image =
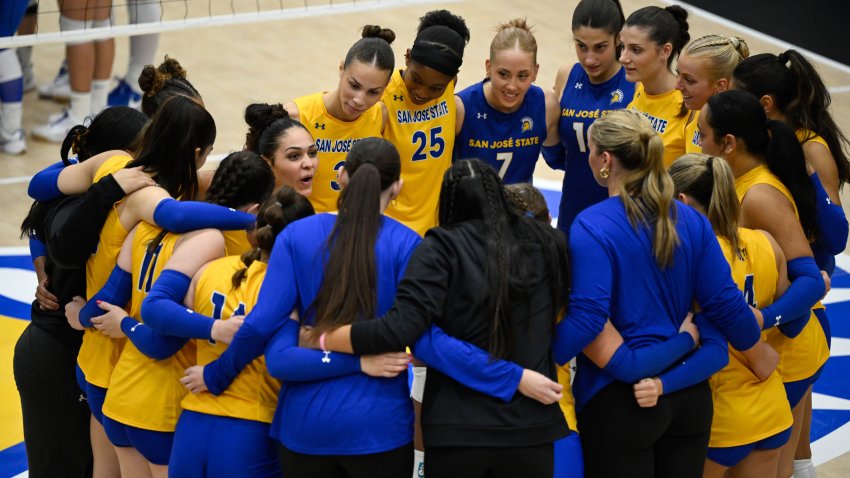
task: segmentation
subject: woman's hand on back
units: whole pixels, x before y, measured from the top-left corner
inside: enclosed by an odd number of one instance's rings
[[[361,366],[361,371],[366,374],[373,377],[392,378],[407,370],[408,365],[411,361],[410,355],[405,352],[391,352],[377,355],[362,355],[360,360]],[[324,353],[329,354],[329,352]]]
[[[563,387],[562,385],[535,371],[528,369],[524,369],[517,390],[526,397],[533,399],[545,405],[556,403],[563,397]]]

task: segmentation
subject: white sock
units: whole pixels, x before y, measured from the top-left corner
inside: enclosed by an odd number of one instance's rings
[[[794,460],[794,471],[793,478],[817,478],[817,475],[815,467],[811,459],[800,459],[798,460]]]
[[[425,474],[424,467],[424,451],[414,450],[414,459],[413,478],[424,478]]]
[[[90,114],[94,117],[107,106],[107,99],[111,83],[110,78],[105,80],[92,80],[91,101],[91,109]]]
[[[0,104],[0,126],[5,133],[11,134],[20,129],[21,129],[21,122],[23,107],[22,102],[6,103]]]
[[[22,69],[14,49],[5,49],[0,52],[0,83],[4,83],[22,78]]]
[[[72,90],[70,94],[70,105],[68,110],[70,118],[77,124],[82,124],[84,119],[91,114],[92,97],[91,92],[78,92]]]
[[[141,90],[138,84],[138,79],[144,67],[149,64],[153,64],[158,46],[159,34],[151,34],[130,37],[130,52],[125,80],[135,92],[140,94]],[[129,22],[133,24],[155,22],[161,19],[161,7],[158,1],[148,0],[129,0],[128,5]]]

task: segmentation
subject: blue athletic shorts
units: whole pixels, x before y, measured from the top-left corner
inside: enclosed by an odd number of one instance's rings
[[[799,403],[810,386],[814,384],[821,375],[823,369],[823,365],[813,376],[802,380],[784,383],[784,385],[789,403],[792,409]]]
[[[261,477],[280,477],[282,473],[277,442],[269,436],[270,424],[257,421],[212,415],[184,410],[179,419],[175,433],[172,459],[169,465],[169,474],[183,478],[224,478],[240,476]]]
[[[110,442],[117,447],[133,447],[148,461],[157,465],[168,465],[172,449],[174,433],[147,430],[123,424],[103,415],[103,425]]]
[[[92,414],[99,423],[103,424],[103,418],[102,409],[107,391],[107,389],[99,387],[88,382],[86,380],[83,372],[78,365],[76,368],[76,378],[81,390],[85,393],[88,405]]]
[[[754,443],[739,446],[718,448],[708,447],[707,458],[721,465],[728,467],[733,467],[739,463],[754,450],[763,450],[779,448],[785,444],[790,436],[791,430],[791,426],[788,429]]]
[[[554,442],[554,473],[553,478],[582,478],[584,474],[582,451],[580,439],[578,433],[573,433],[568,436]]]

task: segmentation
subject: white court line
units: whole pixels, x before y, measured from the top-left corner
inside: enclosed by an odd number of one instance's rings
[[[687,3],[674,0],[658,0],[668,5],[678,5],[686,9],[689,14],[695,14],[728,28],[741,30],[746,38],[755,38],[775,45],[784,50],[794,49],[808,57],[850,75],[850,66],[849,66],[793,44],[735,22]]]

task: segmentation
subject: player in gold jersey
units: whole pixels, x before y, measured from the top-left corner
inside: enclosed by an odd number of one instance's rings
[[[634,98],[627,108],[642,112],[647,117],[664,142],[664,165],[668,166],[676,158],[685,153],[685,128],[689,118],[689,113],[682,100],[682,93],[676,89],[677,77],[672,68],[672,64],[689,39],[687,13],[681,6],[675,5],[664,8],[649,5],[632,13],[627,19],[621,33],[622,51],[619,62],[625,67],[627,80],[637,82]]]
[[[793,420],[781,378],[774,369],[764,380],[751,370],[747,360],[736,349],[729,347],[729,364],[709,379],[714,400],[714,413],[704,478],[719,478],[726,476],[776,476],[780,449],[789,437]],[[784,254],[772,236],[766,232],[738,227],[740,209],[734,187],[734,180],[730,167],[722,159],[701,154],[688,154],[677,159],[669,169],[676,187],[677,198],[696,209],[708,217],[717,236],[736,283],[751,307],[768,307],[788,286]]]
[[[178,380],[186,368],[195,362],[194,341],[184,348],[186,340],[173,337],[163,339],[153,334],[148,327],[142,327],[142,301],[161,274],[166,281],[170,270],[163,271],[163,267],[181,267],[191,274],[206,262],[224,256],[224,239],[219,230],[204,230],[182,235],[168,233],[158,227],[142,223],[131,232],[124,244],[116,267],[111,278],[124,277],[124,281],[111,281],[92,298],[80,317],[90,316],[96,302],[110,313],[90,319],[107,336],[118,338],[127,335],[131,340],[123,349],[113,371],[103,408],[104,424],[109,439],[116,447],[123,474],[127,476],[164,475],[167,471],[173,433],[180,410],[180,400],[186,392]],[[225,158],[218,170],[208,191],[208,201],[244,210],[255,210],[272,191],[273,175],[267,163],[251,152],[238,152]],[[132,319],[119,307],[110,303],[125,304],[130,291],[130,310]],[[185,251],[169,261],[174,251]]]
[[[423,236],[428,229],[437,225],[437,205],[444,172],[450,167],[457,127],[454,93],[457,75],[463,60],[464,47],[471,37],[463,19],[445,10],[431,11],[421,18],[414,44],[405,52],[405,69],[394,72],[381,101],[387,108],[387,124],[382,137],[395,145],[401,157],[401,178],[405,185],[395,203],[387,209],[386,214],[403,223]]]
[[[691,42],[684,48],[676,63],[679,75],[676,87],[682,94],[684,106],[693,113],[685,128],[686,153],[701,153],[697,123],[699,112],[711,95],[727,90],[730,86],[733,71],[749,54],[749,49],[744,39],[737,37],[729,37],[721,35],[706,35]]]
[[[284,105],[289,117],[304,124],[315,140],[319,161],[313,180],[312,192],[309,198],[317,212],[335,212],[341,187],[338,181],[338,174],[352,145],[362,139],[369,137],[380,137],[386,123],[384,108],[379,102],[389,81],[395,65],[394,55],[390,45],[396,35],[390,30],[373,25],[363,27],[363,37],[350,48],[345,58],[340,64],[340,77],[338,87],[332,91],[316,93],[292,100]]]
[[[723,158],[730,164],[735,178],[736,192],[741,203],[741,226],[765,230],[774,236],[786,257],[791,286],[776,302],[761,310],[768,343],[780,353],[778,371],[783,380],[794,415],[794,426],[791,436],[780,457],[779,476],[790,476],[793,472],[793,460],[799,437],[805,422],[805,400],[829,355],[825,331],[818,320],[809,320],[812,308],[825,293],[825,283],[814,260],[808,237],[818,237],[815,191],[807,175],[804,155],[792,129],[780,121],[768,120],[758,99],[744,91],[730,90],[711,97],[701,113],[698,122],[703,151]]]

